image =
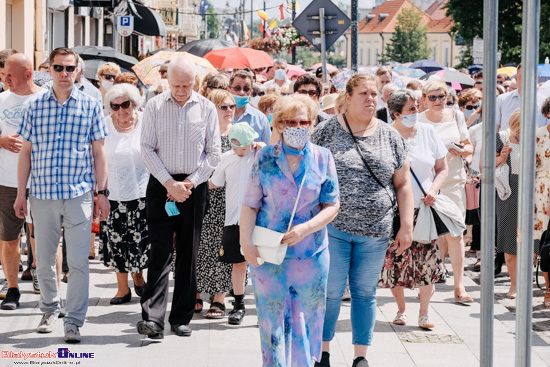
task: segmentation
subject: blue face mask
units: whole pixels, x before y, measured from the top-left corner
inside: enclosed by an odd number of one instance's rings
[[[469,109],[464,109],[464,115],[467,120],[475,111],[475,109],[467,110]]]
[[[241,108],[245,106],[250,102],[249,97],[250,96],[244,96],[232,95],[235,101],[236,106],[237,108]]]
[[[273,114],[271,112],[268,116],[268,122],[271,124],[273,118]]]
[[[284,69],[277,69],[275,72],[275,79],[280,80],[284,80],[286,77],[286,70]]]

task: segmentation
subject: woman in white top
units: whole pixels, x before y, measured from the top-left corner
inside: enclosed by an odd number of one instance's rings
[[[128,283],[128,273],[132,274],[136,295],[141,296],[144,290],[145,282],[142,272],[147,267],[150,247],[146,218],[145,194],[149,177],[149,173],[145,166],[141,157],[140,142],[142,123],[142,113],[137,111],[142,103],[142,99],[137,88],[132,85],[124,83],[113,86],[106,94],[104,100],[107,112],[111,112],[106,119],[109,134],[105,140],[105,149],[108,165],[110,213],[106,221],[102,222],[100,236],[100,256],[106,266],[115,270],[117,274],[118,290],[115,297],[111,299],[110,304],[122,304],[131,301],[131,293]]]
[[[394,121],[392,125],[403,137],[409,145],[408,155],[410,160],[410,169],[416,176],[426,194],[425,196],[411,172],[411,177],[414,199],[415,219],[422,201],[428,206],[432,206],[437,199],[438,193],[448,174],[446,158],[447,150],[433,127],[426,124],[418,124],[418,104],[410,90],[399,90],[392,93],[387,102],[387,107],[391,116]],[[438,253],[437,241],[425,244],[413,241],[410,247],[399,256],[392,242],[388,249],[378,285],[384,287],[390,288],[398,306],[398,312],[392,323],[399,325],[405,325],[407,316],[406,311],[404,288],[419,288],[420,306],[418,324],[419,328],[428,329],[435,327],[428,317],[428,312],[430,299],[435,289],[434,284],[445,277],[443,265]]]
[[[450,198],[465,215],[465,185],[466,175],[461,158],[472,154],[473,148],[470,141],[463,113],[450,108],[445,108],[447,96],[447,86],[443,81],[431,80],[423,88],[423,102],[428,108],[419,115],[419,121],[433,126],[448,150],[447,161],[449,172],[447,178],[440,189],[440,193]],[[441,257],[444,261],[448,251],[453,269],[455,293],[455,303],[472,302],[473,298],[466,292],[463,282],[464,264],[464,244],[462,236],[455,238],[448,234],[439,238],[439,245]]]

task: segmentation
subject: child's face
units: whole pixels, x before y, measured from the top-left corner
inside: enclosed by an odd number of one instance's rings
[[[237,154],[241,158],[249,154],[251,150],[251,145],[250,145],[243,147],[236,147],[232,145],[232,148],[236,155]]]

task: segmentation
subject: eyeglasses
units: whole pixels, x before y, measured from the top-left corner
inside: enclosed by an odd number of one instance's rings
[[[305,90],[301,89],[303,90],[298,90],[297,93],[305,95],[308,95],[312,97],[317,95],[317,91],[315,90]]]
[[[102,77],[107,80],[115,80],[116,76],[111,74],[103,74]]]
[[[223,111],[232,110],[234,110],[236,106],[236,105],[232,104],[233,105],[222,105],[218,107]]]
[[[478,108],[478,106],[476,105],[467,105],[463,107],[467,110],[474,110]]]
[[[427,96],[428,100],[432,102],[435,102],[437,100],[442,100],[446,99],[446,95],[444,94],[440,95],[436,95],[438,96],[432,95]]]
[[[167,69],[159,69],[159,73],[162,75],[165,75],[163,74],[167,73]]]
[[[501,81],[497,81],[497,85],[498,84],[502,85],[504,82],[502,79]]]
[[[234,91],[238,93],[242,91],[241,90],[245,93],[247,93],[252,89],[248,87],[244,87],[242,88],[239,86],[235,86],[237,87],[231,87]]]
[[[130,105],[130,100],[123,102],[119,104],[110,103],[111,108],[113,111],[117,111],[121,108],[123,109],[127,109]]]
[[[64,69],[69,73],[75,72],[76,66],[72,65],[66,65],[68,66],[60,65],[53,65],[53,67],[54,71],[59,72],[63,72]]]
[[[263,92],[257,92],[259,93],[253,92],[253,96],[252,94],[253,97],[260,96],[260,97],[265,95],[265,92],[261,91]]]
[[[161,91],[155,90],[154,93],[155,96],[163,93],[163,91]]]
[[[482,84],[483,82],[483,80],[479,80],[475,81],[475,84]]]
[[[454,106],[454,102],[447,102],[445,106],[448,107],[453,107]]]
[[[309,127],[312,123],[312,121],[306,120],[296,121],[298,120],[286,120],[282,121],[286,126],[291,127],[297,127],[299,124],[300,126],[301,127]]]
[[[227,88],[222,86],[213,86],[207,85],[207,89],[208,88],[212,90],[218,89],[223,90],[227,90]]]

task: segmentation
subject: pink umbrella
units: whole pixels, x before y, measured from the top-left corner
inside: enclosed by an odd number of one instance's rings
[[[297,65],[288,64],[287,70],[287,74],[286,74],[288,79],[292,79],[295,76],[300,76],[306,73],[306,71],[301,67]]]
[[[326,65],[328,73],[338,70],[336,67],[328,63]],[[309,68],[307,69],[314,71],[318,68],[322,66],[322,63],[316,63]]]

